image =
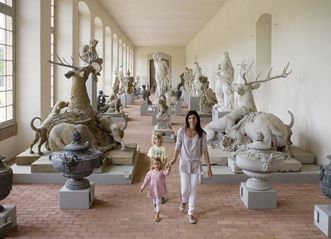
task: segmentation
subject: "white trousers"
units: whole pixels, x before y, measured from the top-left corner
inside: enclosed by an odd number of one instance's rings
[[[154,211],[157,213],[159,213],[161,208],[161,198],[155,198],[157,199],[153,199],[153,204],[155,207]]]
[[[181,188],[182,202],[184,203],[188,203],[188,215],[193,215],[194,210],[195,208],[196,200],[197,186],[199,178],[199,174],[189,174],[182,172],[180,172],[181,184]]]

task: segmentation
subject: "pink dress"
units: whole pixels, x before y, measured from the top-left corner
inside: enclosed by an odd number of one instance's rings
[[[147,197],[155,199],[157,198],[161,198],[165,196],[167,192],[166,187],[165,180],[165,176],[170,174],[168,170],[157,170],[153,169],[149,171],[145,177],[142,187],[144,188],[149,182],[149,188],[148,192]]]

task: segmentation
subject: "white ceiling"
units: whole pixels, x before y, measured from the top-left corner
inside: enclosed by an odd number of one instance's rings
[[[98,0],[101,4],[115,21],[132,42],[136,46],[185,46],[189,41],[214,15],[227,0]]]

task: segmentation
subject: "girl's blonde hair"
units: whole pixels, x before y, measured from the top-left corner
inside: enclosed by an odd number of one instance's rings
[[[161,139],[161,145],[163,142],[162,134],[160,133],[154,133],[152,136],[152,145],[156,145],[156,139]]]
[[[150,169],[155,169],[153,167],[154,161],[158,161],[160,164],[160,169],[163,169],[163,165],[160,157],[154,157],[156,158],[152,158],[151,161]]]

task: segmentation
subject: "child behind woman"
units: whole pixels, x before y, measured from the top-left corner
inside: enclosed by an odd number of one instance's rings
[[[165,166],[167,160],[166,151],[165,147],[162,146],[162,135],[158,133],[156,133],[152,135],[152,145],[149,149],[147,155],[149,158],[151,163],[153,158],[160,158],[162,164]]]
[[[161,159],[157,157],[158,158],[154,158],[152,162],[150,171],[146,174],[144,181],[141,187],[141,192],[143,191],[145,187],[149,184],[149,188],[148,192],[147,197],[152,198],[154,207],[155,215],[155,221],[158,222],[160,221],[160,217],[161,201],[162,197],[164,197],[167,191],[166,189],[165,176],[169,175],[171,168],[167,164],[166,169],[165,171],[162,166]]]

